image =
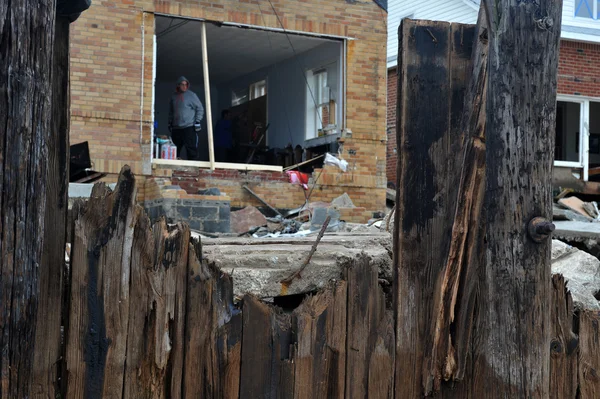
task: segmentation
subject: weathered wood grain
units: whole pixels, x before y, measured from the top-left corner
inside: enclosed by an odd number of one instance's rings
[[[67,370],[69,374],[67,397],[99,398],[104,397],[121,398],[123,391],[129,309],[130,263],[136,212],[134,206],[136,194],[135,181],[129,167],[125,166],[122,170],[114,193],[102,184],[94,186],[92,196],[76,221],[71,263],[72,272],[69,326],[67,345]]]
[[[560,35],[562,1],[546,0],[531,2],[508,0],[493,1],[485,0],[489,37],[489,54],[486,120],[486,192],[484,205],[486,213],[486,264],[480,287],[481,300],[479,304],[481,319],[478,334],[481,344],[476,355],[475,380],[486,381],[486,386],[495,386],[491,391],[482,385],[474,395],[492,398],[519,397],[549,397],[551,319],[550,240],[538,244],[528,237],[527,224],[538,215],[552,221],[552,171],[554,142],[558,51]]]
[[[31,389],[38,306],[40,301],[39,280],[41,269],[45,219],[48,152],[47,144],[52,133],[52,75],[56,4],[54,0],[47,1],[42,5],[37,1],[0,1],[0,165],[0,303],[0,398],[17,398],[30,397],[34,393]]]
[[[347,325],[345,398],[365,397],[374,398],[393,398],[394,376],[394,365],[395,343],[393,329],[393,313],[387,310],[384,294],[378,282],[378,272],[376,268],[370,266],[366,257],[361,256],[353,261],[347,271]]]
[[[600,315],[596,312],[584,310],[579,313],[579,341],[578,376],[579,394],[581,399],[590,399],[600,397]]]
[[[64,288],[66,230],[68,183],[69,104],[69,22],[67,18],[57,16],[55,23],[55,36],[53,52],[52,83],[52,119],[47,143],[48,153],[46,199],[43,236],[43,250],[40,271],[40,286],[39,293],[41,300],[38,307],[31,387],[31,395],[36,398],[54,398],[60,395],[65,376],[61,374],[64,368],[63,349],[61,341],[62,307]]]
[[[347,307],[347,285],[345,281],[333,282],[323,291],[306,299],[294,312],[295,333],[297,341],[297,349],[294,356],[295,372],[294,397],[298,399],[343,398],[345,390],[346,348],[347,323],[346,319]]]
[[[403,19],[399,33],[399,67],[397,133],[400,157],[398,169],[398,192],[395,240],[395,277],[396,326],[396,397],[419,397],[440,389],[442,378],[451,377],[456,371],[457,366],[451,334],[458,294],[464,247],[455,250],[461,262],[447,264],[452,242],[452,234],[457,206],[464,207],[467,216],[471,216],[471,207],[469,203],[457,204],[463,159],[455,154],[462,154],[467,133],[462,124],[465,95],[471,70],[471,55],[475,32],[474,26],[450,24],[444,22],[418,21]],[[476,176],[482,165],[474,161],[468,168]],[[461,224],[468,225],[470,221],[466,216]],[[470,179],[472,188],[478,186]]]
[[[207,263],[202,257],[202,243],[194,240],[190,246],[186,314],[186,338],[184,368],[184,397],[189,398],[203,397],[208,398],[238,398],[239,394],[241,360],[242,318],[240,310],[233,304],[233,282],[230,276],[222,272],[212,264]]]
[[[136,207],[138,214],[134,234],[131,265],[130,317],[128,326],[127,359],[125,373],[124,398],[180,398],[182,393],[184,346],[184,331],[185,321],[188,251],[190,232],[187,225],[168,226],[163,218],[153,225],[151,231],[149,219],[140,207]]]
[[[560,275],[554,275],[552,278],[552,290],[551,321],[552,329],[550,345],[550,384],[549,397],[554,398],[576,398],[578,382],[577,374],[578,366],[578,336],[573,332],[574,313],[573,302],[571,296],[568,291],[564,278]]]

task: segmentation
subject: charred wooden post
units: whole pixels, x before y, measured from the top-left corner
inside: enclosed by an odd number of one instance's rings
[[[472,242],[478,234],[479,196],[481,191],[484,148],[479,137],[484,132],[480,122],[481,93],[486,71],[481,71],[483,55],[479,54],[480,64],[476,74],[478,81],[469,89],[469,78],[472,74],[472,47],[475,42],[475,27],[441,22],[405,20],[400,28],[397,141],[399,145],[398,194],[394,241],[396,328],[395,396],[399,398],[420,397],[440,390],[443,379],[453,379],[464,370],[464,355],[456,352],[456,347],[465,352],[471,326],[473,291],[461,288],[473,282],[463,276],[474,271],[464,265],[474,254]],[[466,90],[472,91],[471,113],[463,125],[463,110]],[[473,137],[466,155],[461,158],[467,139]]]
[[[32,394],[37,397],[58,397],[65,380],[63,373],[64,363],[64,354],[61,345],[62,304],[64,299],[65,249],[66,242],[68,197],[69,98],[69,18],[57,15],[55,26],[55,36],[53,52],[52,81],[51,125],[46,145],[48,153],[46,168],[47,172],[46,203],[43,236],[43,251],[40,272],[40,299],[36,323],[40,328],[36,328],[35,349],[32,378]]]
[[[489,53],[486,131],[486,173],[487,177],[485,203],[486,219],[486,267],[481,279],[479,308],[481,313],[476,358],[475,397],[549,397],[550,336],[552,330],[550,320],[551,283],[550,276],[550,238],[538,243],[528,235],[528,223],[537,216],[551,219],[551,199],[557,77],[562,1],[549,0],[529,1],[507,0],[494,1],[484,0],[489,28]]]
[[[40,6],[38,1],[0,2],[0,119],[0,194],[0,398],[15,398],[30,397],[33,393],[31,387],[39,296],[39,279],[42,260],[44,217],[46,202],[48,147],[52,129],[52,76],[55,15],[56,3],[51,0]]]

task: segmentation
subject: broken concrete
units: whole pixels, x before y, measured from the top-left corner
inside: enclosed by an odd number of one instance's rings
[[[581,242],[587,239],[593,239],[597,240],[600,236],[600,223],[595,223],[576,221],[554,221],[556,228],[553,234],[553,238],[562,240],[563,241],[577,241]]]
[[[354,208],[355,206],[351,199],[347,193],[344,193],[344,194],[336,198],[331,202],[331,206],[339,208]]]
[[[366,254],[371,265],[378,268],[380,278],[392,282],[392,247],[391,236],[386,233],[328,233],[322,239],[308,265],[302,273],[300,278],[295,279],[288,288],[279,283],[301,267],[316,239],[316,233],[302,238],[280,238],[270,239],[234,238],[202,239],[204,259],[214,263],[222,270],[232,275],[235,295],[241,296],[248,292],[263,298],[308,293],[321,289],[332,279],[340,279],[350,261],[362,253]]]
[[[562,274],[565,278],[567,282],[567,287],[571,293],[574,305],[576,309],[584,309],[600,311],[600,304],[595,297],[600,290],[600,261],[595,257],[583,251],[557,240],[553,240],[552,245],[552,274]]]
[[[261,227],[267,225],[267,220],[265,216],[256,208],[252,206],[247,206],[246,208],[236,211],[230,213],[230,228],[232,232],[239,233],[244,233],[250,230],[255,227]]]

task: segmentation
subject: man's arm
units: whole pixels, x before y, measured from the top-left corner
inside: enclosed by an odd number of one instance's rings
[[[171,97],[169,101],[169,109],[168,120],[168,124],[169,130],[172,126],[173,122],[174,111],[173,106],[173,98]]]
[[[204,116],[204,108],[202,104],[197,95],[195,95],[196,104],[195,111],[195,123],[196,125],[200,124],[202,119]]]

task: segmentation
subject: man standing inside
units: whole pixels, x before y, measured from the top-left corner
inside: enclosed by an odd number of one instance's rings
[[[189,89],[190,85],[188,80],[183,76],[178,79],[177,84],[176,91],[172,96],[170,100],[169,115],[169,128],[173,142],[177,147],[178,158],[186,160],[198,160],[198,133],[201,128],[201,122],[204,115],[204,108],[197,95]]]

